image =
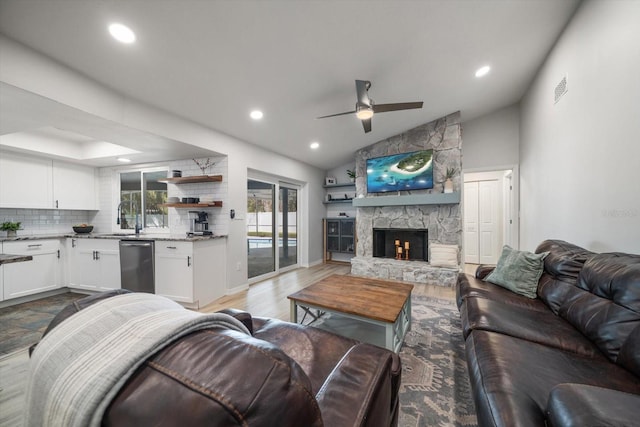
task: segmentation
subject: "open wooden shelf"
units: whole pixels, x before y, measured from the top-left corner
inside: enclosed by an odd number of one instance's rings
[[[222,175],[202,175],[200,176],[177,177],[163,178],[158,180],[158,182],[162,182],[176,184],[198,183],[209,182],[222,182]]]
[[[210,203],[173,203],[161,204],[160,206],[164,207],[183,208],[199,208],[220,207],[224,206],[222,201],[215,201]]]

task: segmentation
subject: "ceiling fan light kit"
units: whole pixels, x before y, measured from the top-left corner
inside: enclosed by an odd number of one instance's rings
[[[371,81],[355,80],[356,87],[357,101],[355,110],[341,113],[334,114],[318,117],[318,119],[333,117],[355,113],[356,117],[362,121],[363,126],[365,133],[371,132],[371,117],[376,113],[422,108],[423,101],[415,102],[380,104],[375,104],[373,100],[369,98],[368,91],[371,86]]]

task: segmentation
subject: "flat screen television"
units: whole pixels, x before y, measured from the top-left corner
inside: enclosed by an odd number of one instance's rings
[[[366,163],[367,179],[367,193],[375,193],[416,190],[433,188],[433,149],[412,152],[367,159]]]

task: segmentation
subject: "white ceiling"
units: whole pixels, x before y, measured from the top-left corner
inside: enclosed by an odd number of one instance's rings
[[[464,122],[518,102],[577,6],[580,0],[455,0],[369,1],[329,0],[318,1],[126,0],[0,0],[0,32],[77,70],[116,91],[240,139],[327,170],[347,163],[358,149],[460,109]],[[371,80],[370,96],[378,103],[424,101],[423,109],[376,114],[372,120],[372,131],[366,135],[354,115],[317,120],[318,116],[353,110],[356,100],[354,79]],[[106,26],[116,20],[134,29],[138,37],[134,45],[121,45],[109,37]],[[481,79],[474,78],[475,69],[486,64],[493,68],[489,75]],[[254,123],[248,113],[256,107],[264,112],[264,119]],[[317,151],[308,149],[313,140],[322,144]]]

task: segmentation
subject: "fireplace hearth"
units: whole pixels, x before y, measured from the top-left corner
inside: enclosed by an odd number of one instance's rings
[[[388,228],[373,228],[373,257],[384,258],[396,258],[396,241],[398,241],[403,250],[402,259],[406,259],[406,245],[408,242],[409,252],[408,260],[421,261],[428,261],[428,229],[410,229]]]

